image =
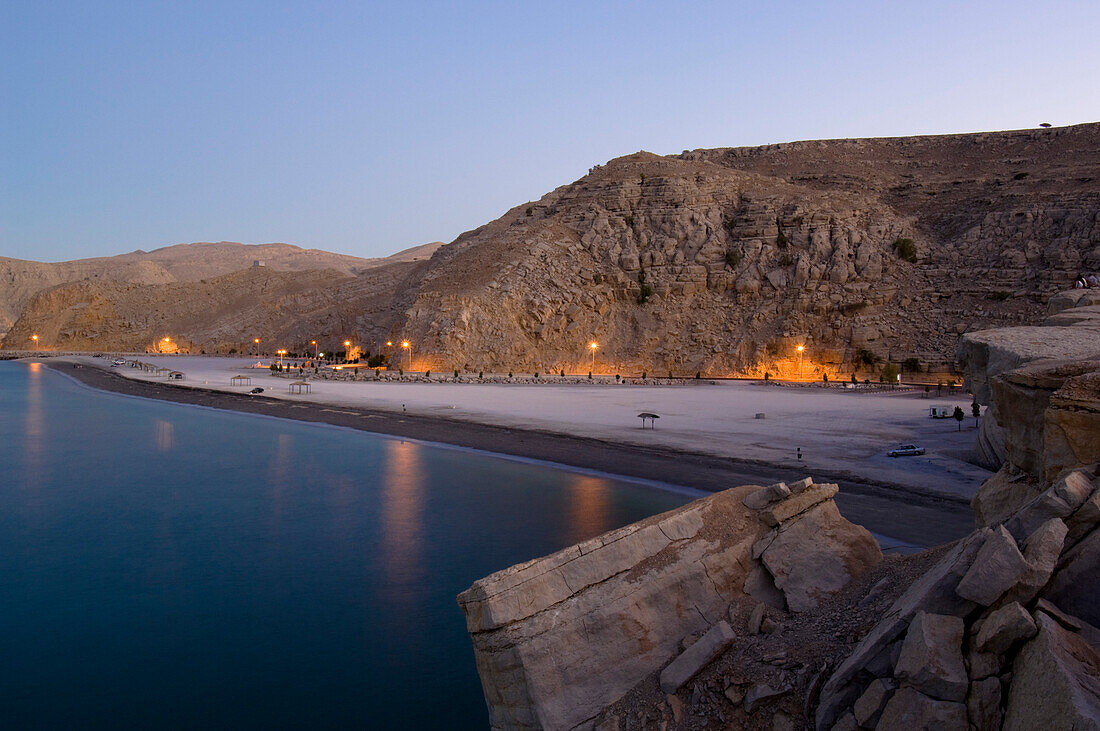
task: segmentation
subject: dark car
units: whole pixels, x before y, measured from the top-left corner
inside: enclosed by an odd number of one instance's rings
[[[925,448],[911,444],[903,444],[887,452],[889,457],[912,456],[924,455],[926,452]]]
[[[261,387],[255,387],[255,388],[250,389],[249,394],[260,394],[264,392],[264,389]]]

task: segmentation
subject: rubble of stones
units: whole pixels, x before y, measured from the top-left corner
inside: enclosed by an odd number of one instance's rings
[[[778,483],[749,492],[742,501],[768,530],[752,545],[750,567],[743,589],[746,596],[730,603],[728,617],[681,640],[681,651],[652,680],[666,699],[666,714],[650,709],[631,715],[629,696],[604,713],[597,727],[604,730],[647,727],[653,722],[676,724],[688,718],[709,719],[723,724],[757,714],[775,724],[790,723],[793,729],[802,715],[796,693],[823,681],[825,668],[820,657],[833,657],[838,645],[855,640],[855,629],[841,630],[836,637],[821,638],[821,625],[838,626],[830,617],[824,623],[814,613],[882,562],[882,553],[866,529],[849,523],[838,514],[833,498],[839,490],[835,484],[815,484],[811,477],[790,483]],[[878,580],[857,612],[849,612],[848,621],[867,623],[873,619],[876,604],[891,581],[885,577]],[[786,639],[774,644],[767,640],[783,632],[785,624],[806,640],[793,648]],[[680,699],[684,688],[690,688],[690,699],[686,704]],[[777,711],[774,703],[783,700],[789,712]],[[748,656],[756,658],[749,668],[745,660]],[[723,666],[716,677],[712,665]]]
[[[963,540],[905,592],[822,687],[816,713],[817,730],[942,728],[979,730],[1084,729],[1100,727],[1100,632],[1094,625],[1100,622],[1100,479],[1095,465],[1069,472],[1001,524],[979,530]]]

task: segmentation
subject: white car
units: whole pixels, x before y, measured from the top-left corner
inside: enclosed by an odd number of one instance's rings
[[[925,448],[911,444],[903,444],[891,450],[887,453],[889,457],[912,456],[924,455],[926,452]]]
[[[121,366],[125,364],[125,360],[121,359],[117,359],[112,362],[112,366]]]

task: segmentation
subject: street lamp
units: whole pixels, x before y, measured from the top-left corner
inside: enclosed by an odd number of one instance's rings
[[[594,360],[596,351],[600,345],[595,341],[589,343],[589,347],[591,354],[591,363],[590,372],[594,372]]]
[[[411,357],[412,347],[409,341],[406,340],[401,342],[401,348],[407,349],[408,353],[408,368],[411,372]]]
[[[803,377],[802,376],[803,354],[805,349],[805,345],[799,344],[796,348],[799,355],[799,378]]]
[[[281,365],[283,361],[283,356],[288,352],[284,349],[280,349],[276,351],[279,356],[279,361],[280,365]]]
[[[315,358],[319,358],[318,350],[317,345],[317,341],[315,340],[311,340],[311,345],[315,347]]]
[[[34,343],[35,347],[37,348],[39,337],[37,334],[32,334],[31,339]]]

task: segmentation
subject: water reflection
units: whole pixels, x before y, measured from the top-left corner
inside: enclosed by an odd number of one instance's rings
[[[380,483],[382,487],[381,500],[381,536],[380,557],[383,571],[394,594],[389,600],[399,600],[404,594],[404,588],[416,583],[422,575],[423,507],[425,475],[421,465],[421,447],[411,443],[394,440],[386,440],[383,469]]]
[[[268,482],[271,487],[271,508],[272,530],[277,532],[280,518],[285,509],[286,495],[292,486],[292,477],[294,466],[292,461],[293,451],[293,439],[291,435],[286,433],[279,433],[275,439],[275,449],[268,468]]]
[[[44,467],[44,455],[46,440],[45,419],[42,389],[43,367],[41,363],[33,362],[29,364],[27,388],[26,409],[24,420],[23,439],[24,443],[25,483],[28,487],[37,487],[42,481],[41,471]]]
[[[604,532],[609,522],[609,505],[608,484],[606,480],[593,476],[574,474],[571,479],[568,489],[570,497],[569,526],[578,541],[586,539]]]
[[[159,419],[154,420],[154,441],[157,450],[161,452],[167,452],[175,448],[174,437],[174,427],[172,422]]]

